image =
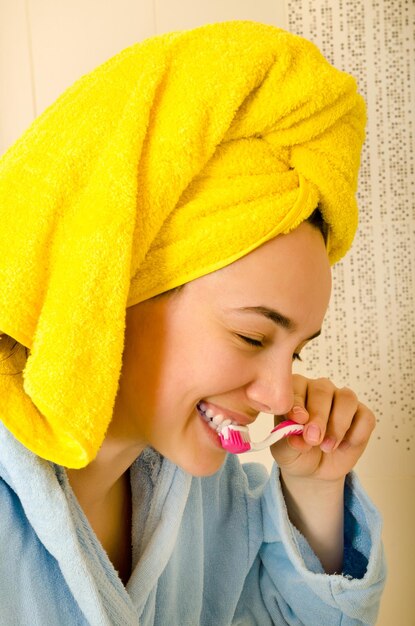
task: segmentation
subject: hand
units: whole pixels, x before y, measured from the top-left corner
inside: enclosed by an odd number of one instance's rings
[[[276,424],[287,418],[305,425],[303,434],[291,436],[278,442],[271,447],[272,454],[281,469],[282,476],[311,478],[323,481],[337,481],[343,478],[354,466],[364,451],[376,423],[373,413],[359,401],[354,392],[346,388],[339,389],[331,381],[323,378],[312,380],[299,375],[293,375],[294,399],[293,409],[285,416],[275,418]]]

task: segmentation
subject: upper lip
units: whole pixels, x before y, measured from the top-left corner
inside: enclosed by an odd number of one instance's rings
[[[203,404],[212,409],[216,416],[220,414],[229,419],[236,422],[242,426],[248,426],[254,422],[257,416],[253,417],[250,417],[223,407],[221,407],[206,400],[202,400],[199,404]]]

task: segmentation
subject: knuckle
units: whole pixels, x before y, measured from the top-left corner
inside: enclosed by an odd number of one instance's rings
[[[333,392],[335,388],[334,384],[327,378],[323,377],[319,377],[321,378],[314,379],[312,382],[312,386],[314,391],[323,392],[321,393]]]
[[[372,431],[375,429],[376,425],[376,418],[374,414],[371,410],[366,407],[364,407],[365,411],[365,419],[367,423],[368,428]]]
[[[356,404],[357,406],[358,402],[358,399],[356,393],[351,389],[347,387],[343,387],[339,389],[338,388],[338,393],[342,395],[345,399]]]
[[[292,375],[294,387],[296,385],[301,387],[307,384],[307,378],[302,375],[296,373]]]

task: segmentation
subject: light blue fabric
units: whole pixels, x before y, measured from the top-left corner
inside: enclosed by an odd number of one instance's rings
[[[133,502],[133,573],[125,588],[94,534],[68,483],[64,469],[41,459],[23,447],[0,422],[0,626],[79,626],[83,625],[156,626],[294,625],[315,626],[374,624],[385,575],[385,568],[380,537],[381,524],[379,516],[353,474],[348,477],[346,525],[346,540],[350,563],[347,567],[361,578],[339,575],[327,576],[305,540],[289,522],[275,466],[271,478],[259,464],[240,465],[237,458],[230,456],[219,472],[208,478],[193,478],[148,448],[131,467]]]

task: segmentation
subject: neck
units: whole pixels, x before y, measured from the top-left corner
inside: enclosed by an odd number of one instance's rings
[[[120,441],[107,436],[96,458],[85,468],[67,470],[68,479],[80,505],[89,521],[91,527],[118,573],[125,585],[131,575],[131,539],[132,501],[129,475],[127,470],[141,452],[143,446],[124,444]]]
[[[85,467],[80,469],[67,469],[66,472],[73,491],[81,503],[88,501],[91,506],[105,501],[114,488],[123,478],[126,472],[144,448],[143,443],[131,442],[115,436],[109,431],[95,459]]]

